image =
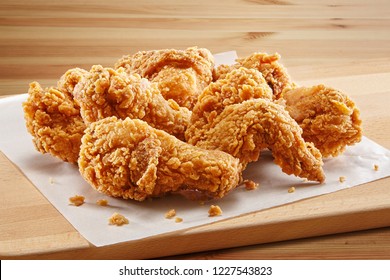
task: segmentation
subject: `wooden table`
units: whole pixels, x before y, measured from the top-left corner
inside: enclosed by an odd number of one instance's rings
[[[274,1],[263,0],[253,1],[215,1],[209,0],[187,1],[170,0],[122,1],[116,0],[108,1],[94,0],[87,3],[74,0],[63,1],[11,0],[1,0],[0,7],[0,96],[27,92],[29,82],[37,80],[44,86],[54,85],[59,77],[69,68],[78,67],[88,69],[94,64],[112,65],[120,56],[142,50],[168,48],[184,48],[195,45],[208,48],[214,53],[235,50],[242,56],[258,51],[271,53],[278,52],[282,55],[282,61],[296,81],[321,80],[337,83],[340,79],[364,87],[372,79],[381,87],[383,95],[377,95],[374,99],[382,109],[388,107],[390,92],[384,80],[390,72],[390,2],[386,0],[365,1],[361,0],[323,1],[300,0]],[[187,259],[390,259],[390,227],[370,229],[345,233],[196,253],[170,257]],[[35,201],[38,211],[29,213],[30,219],[47,219],[48,225],[45,230],[64,234],[64,247],[70,251],[50,257],[66,258],[73,257],[83,258],[89,256],[75,255],[70,249],[89,245],[73,228],[20,173],[17,169],[2,156],[1,161],[0,191],[3,202],[1,206],[0,232],[4,232],[5,227],[14,226],[16,235],[24,236],[20,241],[40,248],[40,238],[30,239],[24,228],[18,227],[18,221],[8,221],[4,208],[6,203],[23,203]],[[370,104],[370,96],[356,97],[364,109],[364,120],[370,124],[365,130],[365,134],[390,149],[389,131],[387,127],[389,114],[383,109],[378,117],[375,103]],[[9,187],[9,182],[22,186],[23,195],[16,200],[14,190]],[[378,183],[383,190],[390,185],[388,180]],[[386,210],[379,214],[388,217],[390,212]],[[364,187],[354,192],[364,194]],[[318,231],[316,235],[326,234],[326,231]],[[370,228],[368,223],[359,229]],[[382,223],[371,223],[378,227]],[[40,257],[33,254],[29,258]],[[304,236],[297,234],[296,238]]]

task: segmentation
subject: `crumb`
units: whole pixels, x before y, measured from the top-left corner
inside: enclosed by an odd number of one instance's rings
[[[83,203],[84,205],[85,197],[80,195],[76,195],[74,196],[69,198],[69,202],[74,205],[77,206],[81,206]]]
[[[211,217],[215,216],[219,216],[223,213],[222,212],[221,208],[217,205],[211,205],[208,212],[210,218]]]
[[[182,218],[178,217],[176,217],[175,220],[176,223],[180,223],[184,220]]]
[[[109,223],[110,225],[114,225],[121,226],[125,224],[129,224],[129,220],[125,217],[122,215],[118,213],[114,213],[109,219]]]
[[[292,193],[295,192],[295,187],[291,187],[288,189],[288,193]]]
[[[54,183],[54,178],[52,177],[49,178],[49,182],[52,186]]]
[[[175,209],[173,209],[169,210],[169,211],[165,213],[165,217],[166,219],[170,219],[174,217],[176,214],[176,213]]]
[[[108,205],[108,201],[105,199],[100,199],[96,201],[96,204],[100,206],[107,206]]]
[[[255,181],[249,180],[244,180],[245,188],[247,190],[253,190],[257,189],[257,188],[259,184],[254,182]]]
[[[339,179],[340,184],[341,183],[345,182],[346,178],[345,176],[340,176]]]
[[[377,171],[379,170],[379,167],[376,163],[374,166],[374,170]]]

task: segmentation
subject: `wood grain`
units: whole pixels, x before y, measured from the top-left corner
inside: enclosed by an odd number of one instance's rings
[[[208,48],[215,53],[235,49],[242,57],[254,51],[277,52],[282,54],[284,63],[289,67],[294,66],[298,67],[316,65],[320,66],[312,69],[311,75],[321,77],[323,67],[332,69],[326,75],[335,76],[346,73],[343,67],[332,67],[338,64],[342,66],[351,64],[370,65],[353,71],[364,74],[375,68],[376,63],[390,58],[390,2],[385,0],[365,1],[344,0],[335,2],[330,0],[315,1],[305,0],[278,1],[254,0],[241,0],[217,1],[203,0],[194,2],[173,0],[165,1],[150,0],[146,1],[104,1],[100,0],[86,1],[4,0],[0,4],[0,95],[23,93],[27,91],[29,82],[36,80],[46,86],[54,86],[58,78],[69,68],[78,67],[89,69],[93,64],[113,65],[115,61],[123,55],[141,50],[165,48],[184,48],[195,45]],[[390,63],[381,66],[385,72],[390,71]],[[297,79],[301,78],[297,73]]]
[[[195,45],[208,48],[214,53],[236,49],[241,57],[255,51],[278,52],[282,55],[282,61],[296,81],[309,84],[319,81],[342,88],[347,87],[361,109],[364,122],[364,134],[390,149],[389,113],[390,37],[390,0],[343,0],[339,1],[323,0],[234,0],[222,1],[209,0],[189,1],[167,0],[126,1],[26,0],[1,0],[0,5],[0,96],[27,92],[29,82],[36,80],[44,86],[52,86],[67,69],[77,67],[88,69],[95,64],[110,66],[123,55],[141,50],[168,48],[184,48]],[[309,258],[348,259],[390,259],[390,227],[359,232],[354,231],[386,226],[390,220],[389,205],[389,178],[341,192],[242,217],[231,224],[231,220],[208,227],[201,227],[183,232],[147,239],[135,244],[120,244],[112,247],[94,248],[66,221],[4,155],[0,153],[0,258],[147,258],[167,256],[174,254],[175,258],[232,259],[305,259]],[[341,205],[350,210],[347,215],[336,214],[333,210]],[[177,256],[182,254],[237,246],[244,247]],[[310,219],[303,219],[302,213],[308,210],[318,212]],[[354,226],[344,227],[350,218],[357,220]],[[178,244],[167,249],[166,242]],[[369,190],[376,188],[373,200]],[[274,242],[269,244],[246,246],[265,242]],[[334,234],[353,230],[353,233]],[[287,215],[296,219],[283,219]],[[293,238],[298,240],[282,241]],[[331,236],[306,238],[327,235]]]

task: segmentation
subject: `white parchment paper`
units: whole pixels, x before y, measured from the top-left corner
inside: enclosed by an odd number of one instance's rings
[[[6,98],[0,99],[0,150],[13,162],[17,165],[20,169],[40,191],[79,232],[90,242],[96,246],[102,246],[127,241],[140,239],[160,234],[197,226],[284,204],[303,199],[336,191],[390,176],[390,154],[389,150],[364,137],[361,143],[351,147],[341,156],[324,160],[324,168],[326,175],[326,183],[318,184],[311,182],[305,182],[300,178],[284,174],[277,165],[273,163],[272,155],[268,152],[264,152],[258,162],[249,164],[243,177],[259,183],[259,188],[249,191],[240,186],[218,202],[211,201],[201,205],[197,202],[189,201],[179,196],[169,196],[149,201],[141,202],[111,198],[97,192],[85,182],[79,173],[77,166],[64,162],[47,154],[43,155],[36,151],[32,143],[32,138],[26,130],[22,107],[22,103],[28,96],[24,94]],[[108,218],[117,211],[129,219],[130,223],[121,227],[108,225]],[[208,217],[208,209],[210,205],[216,203],[223,209],[223,215],[216,217]],[[79,207],[70,205],[68,199],[76,194],[85,196],[86,203]],[[177,216],[184,220],[180,223],[175,223],[174,219],[167,219],[163,216],[171,208],[176,210]],[[97,206],[96,200],[106,198],[110,202],[107,207]],[[224,57],[222,53],[219,59],[233,61],[231,52]],[[287,193],[291,185],[296,188],[295,193]],[[340,176],[345,176],[345,182],[339,182]],[[374,165],[378,165],[380,170],[374,171]]]

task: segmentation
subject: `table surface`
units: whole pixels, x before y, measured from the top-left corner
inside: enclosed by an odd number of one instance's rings
[[[27,92],[29,82],[36,80],[44,86],[52,86],[67,69],[77,67],[88,69],[94,64],[112,65],[120,56],[142,50],[168,48],[184,48],[195,45],[208,48],[214,53],[236,49],[240,57],[256,51],[281,53],[283,63],[288,69],[291,76],[297,80],[318,80],[343,76],[390,73],[390,2],[386,0],[343,0],[339,1],[323,0],[314,1],[308,0],[274,1],[262,0],[252,1],[236,0],[222,1],[202,0],[185,2],[176,0],[162,1],[153,0],[139,1],[75,1],[1,0],[0,8],[0,96]],[[212,251],[169,257],[181,259],[390,259],[390,227],[362,231]]]

